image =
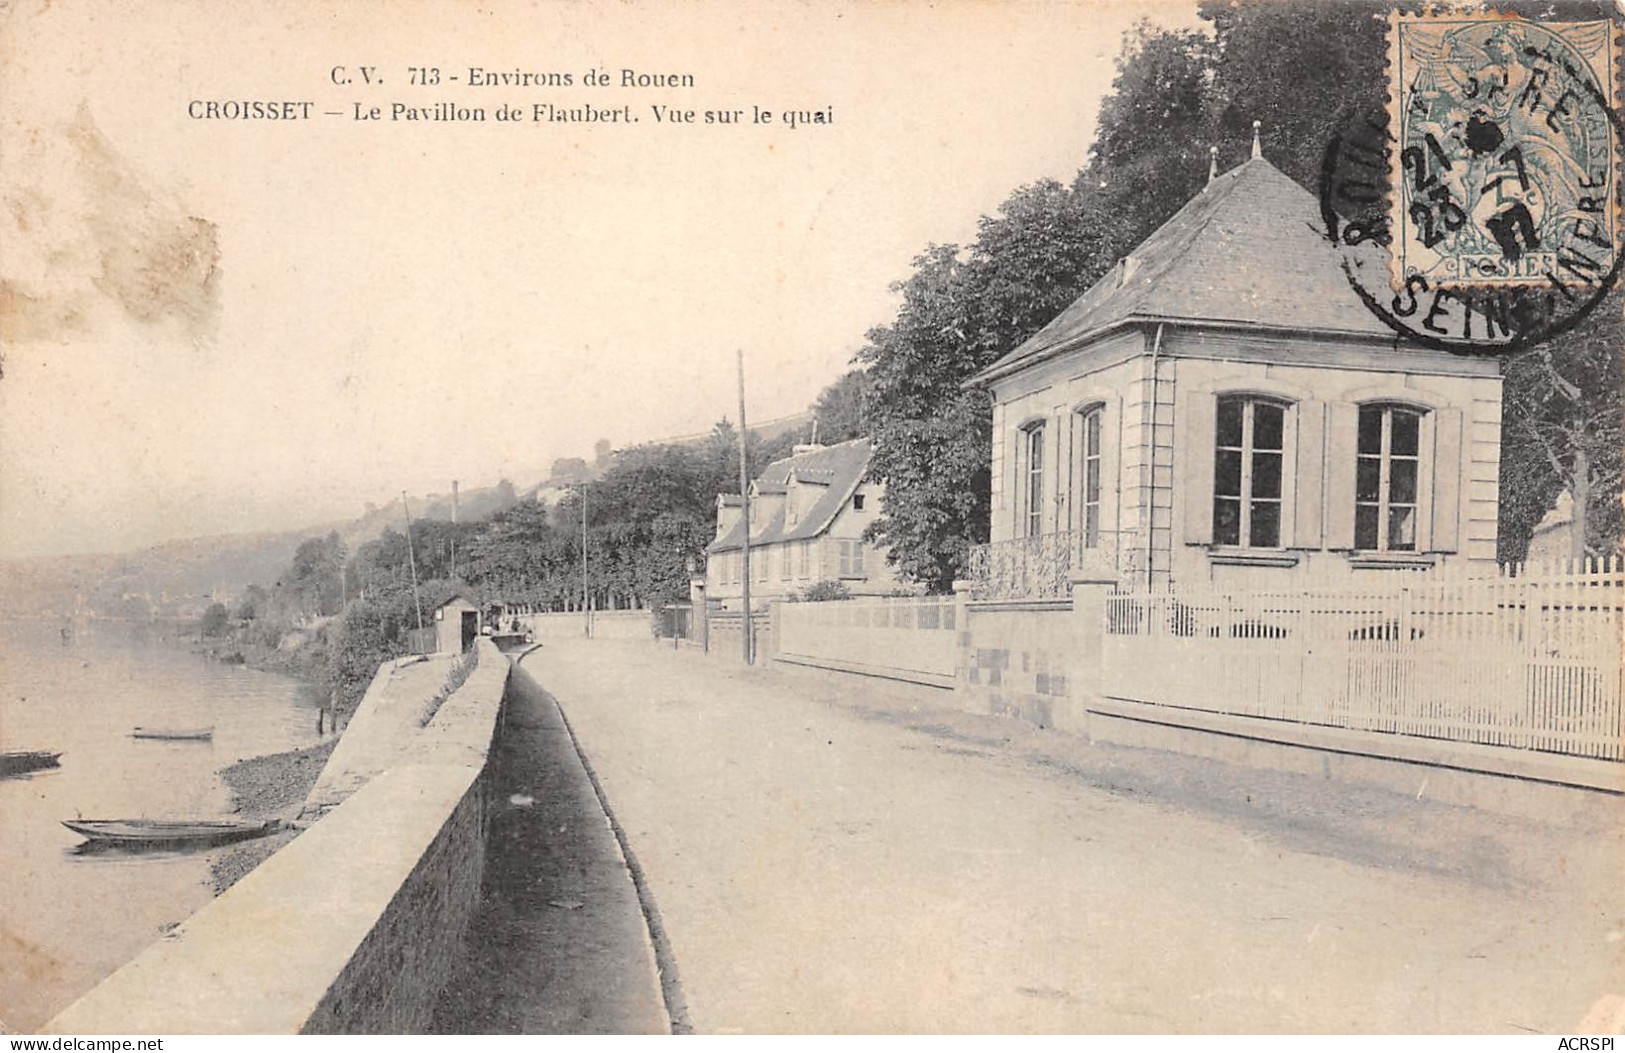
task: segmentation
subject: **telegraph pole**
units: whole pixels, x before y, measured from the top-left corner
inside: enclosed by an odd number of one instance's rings
[[[452,482],[452,521],[453,529],[450,540],[450,576],[454,581],[457,577],[456,564],[456,527],[458,523],[459,483],[455,478]]]
[[[424,629],[422,612],[418,589],[418,582],[411,533],[411,522],[407,500],[407,493],[403,490],[402,494],[403,512],[406,524],[406,539],[412,578],[414,602],[416,610],[417,626],[420,633]]]
[[[588,482],[584,480],[581,485],[581,501],[582,509],[581,532],[582,558],[582,608],[584,620],[584,636],[591,637],[591,622],[590,599],[588,580]]]
[[[751,582],[750,539],[751,513],[747,459],[744,370],[743,365],[743,352],[740,348],[737,353],[739,427],[738,438],[740,461],[740,484],[742,500],[743,529],[742,534],[742,601],[743,605],[742,646],[744,662],[753,665],[754,647],[750,588]]]

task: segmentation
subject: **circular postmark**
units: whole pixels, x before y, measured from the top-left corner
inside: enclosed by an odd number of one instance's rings
[[[1616,77],[1612,23],[1546,23],[1481,16],[1395,16],[1390,23],[1389,105],[1384,111],[1351,115],[1325,150],[1320,181],[1321,214],[1351,286],[1375,316],[1409,342],[1462,354],[1506,354],[1540,344],[1574,327],[1601,302],[1620,277],[1620,158],[1625,126],[1609,99]]]

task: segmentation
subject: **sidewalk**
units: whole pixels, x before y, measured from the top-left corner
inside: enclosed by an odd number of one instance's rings
[[[517,662],[509,680],[506,715],[495,752],[483,903],[464,946],[466,954],[438,1001],[432,1029],[435,1033],[514,1034],[642,1034],[670,1032],[648,930],[621,850],[557,708]]]

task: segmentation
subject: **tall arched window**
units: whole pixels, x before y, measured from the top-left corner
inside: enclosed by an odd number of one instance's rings
[[[1414,408],[1390,404],[1362,405],[1358,420],[1354,548],[1361,551],[1408,552],[1417,550],[1417,533],[1422,413]]]
[[[1101,528],[1102,443],[1102,408],[1098,406],[1081,413],[1081,487],[1078,528],[1084,548],[1099,547]]]
[[[1277,402],[1253,396],[1231,396],[1218,399],[1214,483],[1213,539],[1216,544],[1258,548],[1278,548],[1281,544],[1285,423],[1285,407]]]
[[[1022,512],[1026,537],[1039,537],[1043,531],[1044,459],[1044,427],[1042,423],[1036,423],[1023,430],[1024,485]]]

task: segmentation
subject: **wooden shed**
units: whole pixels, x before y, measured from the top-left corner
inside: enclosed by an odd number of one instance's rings
[[[478,606],[463,596],[457,595],[445,601],[434,610],[434,616],[438,653],[458,654],[471,646],[480,633],[481,614]]]

